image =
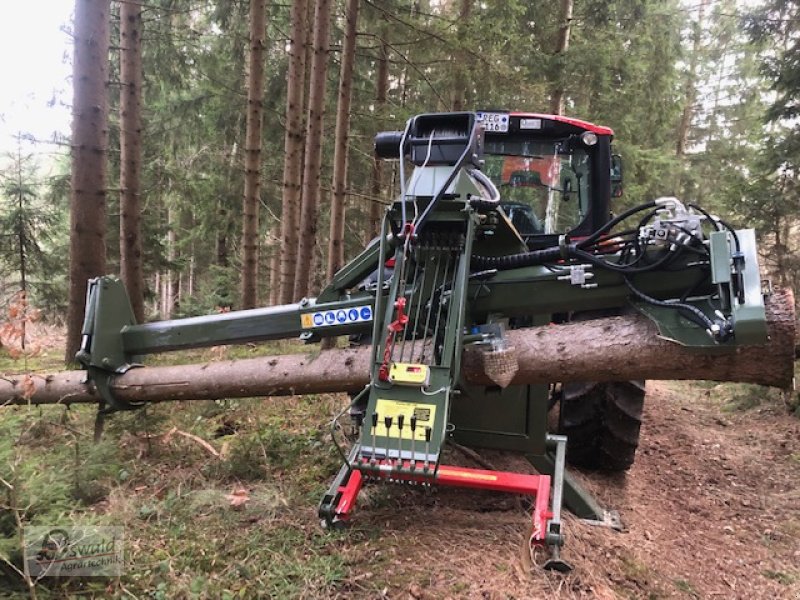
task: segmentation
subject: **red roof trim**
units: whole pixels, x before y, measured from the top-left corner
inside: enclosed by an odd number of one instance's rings
[[[540,118],[563,122],[595,133],[599,135],[614,135],[613,130],[609,127],[597,125],[583,120],[559,115],[554,115],[537,113],[517,112],[511,112],[509,116],[521,117]]]

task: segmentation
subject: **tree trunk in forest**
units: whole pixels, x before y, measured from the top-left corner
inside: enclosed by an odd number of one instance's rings
[[[347,0],[345,12],[346,20],[342,52],[334,144],[334,164],[332,186],[330,227],[327,269],[327,276],[329,280],[344,266],[345,255],[344,250],[344,229],[346,202],[348,151],[353,72],[356,46],[356,31],[359,7],[359,0]]]
[[[250,40],[249,71],[247,79],[248,97],[245,144],[244,148],[245,160],[245,174],[243,199],[242,272],[241,309],[255,308],[257,302],[258,274],[259,209],[260,203],[262,127],[264,86],[264,55],[266,44],[266,0],[250,0]]]
[[[568,50],[573,16],[573,0],[561,0],[560,20],[561,24],[559,31],[556,48],[556,56],[562,55]],[[563,77],[560,69],[555,78],[555,86],[551,95],[550,112],[557,115],[563,115],[565,108],[565,91]]]
[[[792,385],[796,329],[793,295],[790,290],[777,290],[767,301],[768,342],[764,345],[742,346],[722,355],[717,348],[708,353],[659,338],[655,325],[646,317],[633,315],[508,331],[506,335],[510,347],[514,347],[519,367],[512,384],[545,383],[555,381],[616,381],[636,379],[699,379],[747,382],[786,388]],[[359,391],[369,380],[370,346],[298,355],[275,356],[193,365],[136,368],[112,379],[111,390],[119,399],[131,401],[205,400],[239,397],[347,392]],[[98,402],[98,397],[92,385],[86,385],[84,371],[69,371],[53,374],[0,378],[0,404],[65,404]],[[469,346],[463,355],[462,374],[468,383],[493,385],[484,369],[483,350],[478,346]],[[31,397],[24,396],[32,383],[36,387]]]
[[[120,276],[128,293],[135,318],[140,323],[144,321],[144,282],[142,258],[141,210],[142,116],[142,9],[140,4],[123,2],[120,7],[120,36],[121,40],[120,59],[120,254]]]
[[[304,129],[303,124],[305,88],[307,21],[307,0],[293,0],[291,11],[291,39],[287,80],[286,127],[285,132],[282,211],[281,216],[280,277],[280,292],[276,302],[285,304],[293,301],[299,221],[299,206],[301,197],[302,172],[304,141]]]
[[[280,222],[276,220],[268,235],[269,261],[270,269],[269,286],[269,305],[276,305],[280,303],[280,235],[281,227]]]
[[[452,105],[452,111],[464,111],[467,101],[467,85],[468,87],[467,67],[470,63],[468,53],[463,50],[459,52],[460,58],[454,66],[453,98]],[[460,42],[463,46],[467,46],[471,44],[468,33],[470,16],[471,16],[472,0],[461,0],[459,13],[458,34]]]
[[[697,21],[693,24],[692,47],[684,89],[684,105],[677,134],[676,149],[676,157],[681,158],[685,155],[697,93],[696,85],[697,73],[702,36],[704,16],[709,0],[702,0],[699,5]]]
[[[74,34],[73,84],[72,159],[71,173],[69,299],[65,361],[71,364],[79,347],[85,307],[87,279],[106,274],[106,193],[108,126],[108,101],[107,96],[110,0],[76,0]]]
[[[177,208],[170,207],[167,211],[167,238],[166,249],[167,253],[168,269],[165,273],[164,284],[163,318],[168,319],[172,318],[173,312],[179,301],[179,281],[178,274],[175,270],[175,265],[178,259],[177,242],[177,229],[179,225],[179,221],[176,215]]]
[[[384,189],[384,161],[373,154],[370,194],[368,209],[368,221],[364,241],[365,245],[379,234],[382,203],[378,200],[383,197]],[[389,72],[388,67],[389,63],[388,22],[385,15],[382,15],[383,22],[380,35],[380,45],[377,68],[375,111],[382,124],[385,117],[387,100]]]
[[[313,253],[318,230],[318,212],[322,155],[322,141],[325,94],[328,60],[331,0],[316,0],[314,23],[314,53],[312,62],[308,114],[305,141],[306,148],[303,174],[299,237],[298,244],[294,292],[294,299],[307,295],[311,286]]]
[[[216,228],[217,232],[216,243],[216,265],[226,268],[230,265],[228,237],[230,233],[230,214],[228,208],[228,201],[233,195],[233,182],[236,175],[236,160],[238,148],[238,141],[234,132],[234,139],[231,144],[230,151],[228,155],[228,179],[227,192],[226,196],[217,200],[217,221]],[[240,120],[238,117],[233,131],[238,132],[240,124]],[[227,296],[226,290],[216,290],[222,296]]]

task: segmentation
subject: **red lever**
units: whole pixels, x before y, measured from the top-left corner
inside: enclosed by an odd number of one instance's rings
[[[389,381],[389,362],[391,358],[392,348],[396,334],[404,330],[408,322],[408,315],[405,314],[406,301],[406,297],[400,297],[395,301],[394,306],[397,311],[397,318],[389,325],[385,345],[383,360],[378,372],[378,376],[381,381]]]

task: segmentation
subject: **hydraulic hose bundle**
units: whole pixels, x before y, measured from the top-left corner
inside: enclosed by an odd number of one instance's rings
[[[655,306],[677,310],[683,316],[706,330],[715,341],[723,342],[733,335],[733,323],[718,310],[714,311],[717,319],[711,319],[700,309],[685,301],[688,291],[681,300],[659,300],[644,293],[633,284],[631,277],[637,274],[667,268],[682,252],[693,252],[707,259],[709,255],[697,217],[675,198],[660,198],[632,208],[615,217],[588,237],[574,242],[565,235],[560,236],[558,244],[551,247],[518,254],[492,257],[472,255],[471,266],[473,270],[507,270],[531,266],[546,265],[573,260],[590,264],[596,267],[621,274],[632,295],[639,300]],[[696,205],[689,204],[688,208],[698,211],[718,232],[724,227],[730,231],[736,249],[735,258],[740,255],[738,238],[732,228]],[[614,233],[612,229],[630,217],[647,212],[635,229]],[[660,243],[665,246],[664,251],[653,260],[646,247],[653,243]],[[650,228],[645,226],[664,211],[669,216]],[[693,219],[694,225],[691,229],[681,224],[684,219]],[[607,258],[610,246],[615,258]]]

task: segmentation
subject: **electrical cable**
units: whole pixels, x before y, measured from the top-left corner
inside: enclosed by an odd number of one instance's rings
[[[370,388],[368,384],[364,389],[355,396],[348,406],[347,406],[332,419],[330,432],[332,441],[343,461],[349,468],[352,468],[348,458],[343,449],[336,440],[335,434],[339,419],[348,411],[357,404],[357,403]]]

